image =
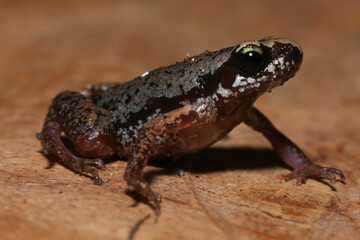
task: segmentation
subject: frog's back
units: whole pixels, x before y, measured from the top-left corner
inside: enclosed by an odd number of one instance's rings
[[[196,88],[201,88],[202,81],[204,80],[204,75],[213,74],[228,60],[234,47],[230,47],[214,52],[205,52],[194,57],[188,58],[181,62],[178,62],[167,67],[161,67],[148,73],[142,75],[129,82],[122,84],[117,84],[110,87],[105,91],[99,92],[93,95],[92,98],[95,104],[110,110],[113,117],[125,125],[133,120],[145,122],[150,120],[159,115],[177,108],[182,101],[187,101],[187,96],[190,91]]]

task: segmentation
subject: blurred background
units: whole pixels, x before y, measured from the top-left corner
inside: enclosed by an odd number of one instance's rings
[[[9,94],[19,93],[14,88],[27,88],[26,93],[30,95],[39,88],[44,89],[47,98],[55,93],[50,90],[57,91],[63,89],[80,89],[87,83],[113,81],[127,81],[146,71],[183,59],[187,54],[194,55],[207,50],[214,50],[233,45],[245,40],[262,38],[268,36],[278,36],[293,39],[300,43],[304,50],[305,57],[303,66],[300,72],[301,81],[292,80],[287,89],[305,87],[306,91],[302,93],[309,97],[319,93],[318,89],[310,86],[314,81],[321,82],[322,87],[350,91],[355,89],[347,84],[349,74],[355,71],[359,75],[358,63],[359,57],[359,2],[354,0],[310,1],[299,2],[275,0],[271,1],[226,1],[221,3],[217,1],[61,1],[43,1],[1,1],[0,29],[1,27],[0,50],[1,81],[8,84],[7,90],[12,89]],[[341,78],[341,84],[329,82],[327,78]],[[19,86],[19,79],[30,78]]]
[[[48,160],[38,152],[42,148],[33,135],[40,130],[51,99],[59,92],[65,90],[81,91],[87,84],[128,81],[145,72],[184,59],[187,54],[196,55],[206,50],[214,51],[247,40],[256,40],[268,36],[277,36],[293,39],[302,46],[304,53],[303,65],[297,75],[282,87],[260,98],[256,104],[276,125],[303,148],[313,160],[342,169],[348,178],[342,194],[331,195],[328,187],[312,180],[301,193],[294,189],[294,182],[284,184],[282,176],[289,171],[281,167],[252,171],[240,167],[234,171],[212,172],[202,175],[202,182],[187,172],[188,180],[180,180],[174,176],[160,175],[152,183],[155,190],[164,193],[163,214],[156,225],[152,219],[139,233],[139,239],[231,239],[242,234],[245,239],[279,237],[297,239],[314,234],[321,240],[345,232],[349,236],[355,236],[359,229],[359,210],[345,211],[358,203],[359,150],[360,78],[360,0],[342,0],[290,1],[284,0],[234,1],[160,1],[112,1],[84,0],[74,1],[16,0],[18,1],[0,1],[0,172],[0,205],[5,207],[0,211],[0,234],[7,239],[58,239],[71,236],[75,239],[94,239],[102,237],[109,239],[123,239],[137,220],[147,213],[153,213],[145,203],[130,209],[133,199],[123,193],[127,187],[121,177],[127,162],[114,162],[108,165],[114,177],[103,189],[93,186],[90,180],[75,174],[58,164],[46,171]],[[259,134],[241,125],[216,147],[232,147],[245,146],[269,148],[267,141]],[[301,201],[291,206],[290,202],[282,201],[287,194],[300,196],[308,205],[301,206]],[[231,207],[234,202],[249,206],[245,210],[238,205]],[[254,199],[244,198],[246,190],[251,197],[256,191]],[[216,196],[206,194],[204,189],[211,190]],[[221,204],[213,199],[223,199],[228,196]],[[342,214],[329,213],[332,208]],[[273,181],[275,185],[272,190],[268,183]],[[297,223],[292,225],[281,218]],[[333,202],[342,202],[343,208]],[[59,201],[59,192],[64,193]],[[97,211],[100,204],[103,211]],[[276,219],[268,216],[281,216]],[[220,191],[216,186],[225,188]]]

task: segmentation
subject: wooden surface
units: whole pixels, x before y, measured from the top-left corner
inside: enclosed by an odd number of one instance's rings
[[[360,133],[360,4],[359,0],[345,1],[231,1],[204,2],[182,1],[106,1],[0,1],[0,239],[127,239],[138,222],[149,214],[149,218],[134,232],[134,239],[355,239],[360,236]],[[211,149],[181,159],[175,166],[185,170],[185,177],[180,177],[163,162],[155,162],[145,170],[152,187],[163,195],[162,214],[156,221],[153,210],[142,202],[137,204],[131,194],[126,194],[126,184],[122,178],[126,161],[112,161],[107,163],[108,170],[100,175],[109,181],[102,186],[95,186],[90,179],[76,174],[58,163],[54,163],[40,154],[41,147],[34,134],[40,130],[51,99],[63,89],[80,91],[88,83],[127,81],[146,71],[183,59],[187,53],[194,55],[207,49],[214,50],[233,45],[244,40],[257,39],[270,35],[285,37],[298,41],[304,49],[304,61],[299,73],[282,87],[262,97],[256,104],[275,124],[283,132],[300,146],[316,163],[341,169],[347,177],[346,184],[338,183],[333,188],[325,182],[310,180],[303,186],[297,188],[294,181],[284,183],[284,176],[290,171],[273,153],[267,141],[260,135],[241,125]]]

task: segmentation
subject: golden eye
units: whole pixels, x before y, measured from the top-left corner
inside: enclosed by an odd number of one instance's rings
[[[259,46],[251,44],[249,44],[236,51],[237,64],[239,68],[243,71],[247,73],[254,73],[258,71],[264,66],[265,60],[265,55],[263,51]]]
[[[250,52],[255,52],[259,54],[260,55],[264,54],[263,53],[262,49],[258,46],[256,45],[251,44],[247,45],[242,48],[241,48],[240,52],[243,54],[252,53]]]

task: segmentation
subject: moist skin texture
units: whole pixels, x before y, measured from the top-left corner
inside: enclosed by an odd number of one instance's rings
[[[345,176],[340,170],[314,165],[295,144],[275,128],[272,124],[253,104],[260,95],[285,82],[297,73],[302,61],[302,50],[298,44],[288,39],[270,37],[257,41],[247,41],[231,47],[212,52],[207,51],[199,55],[187,58],[183,61],[145,73],[131,81],[121,84],[103,84],[87,87],[80,93],[68,91],[57,94],[50,107],[42,130],[37,136],[43,147],[43,154],[55,154],[70,168],[79,173],[88,173],[93,176],[95,183],[99,185],[103,182],[97,172],[97,168],[106,169],[102,159],[115,155],[129,159],[124,176],[130,190],[137,192],[154,204],[155,212],[160,215],[161,195],[151,190],[148,184],[142,177],[149,158],[156,156],[176,156],[196,152],[220,140],[236,126],[243,122],[253,129],[262,133],[270,142],[277,153],[287,165],[293,168],[293,172],[287,175],[286,180],[295,178],[299,186],[308,178],[327,178],[334,184],[338,174],[343,181]],[[63,143],[60,137],[62,133],[72,142],[74,148],[71,152]]]

